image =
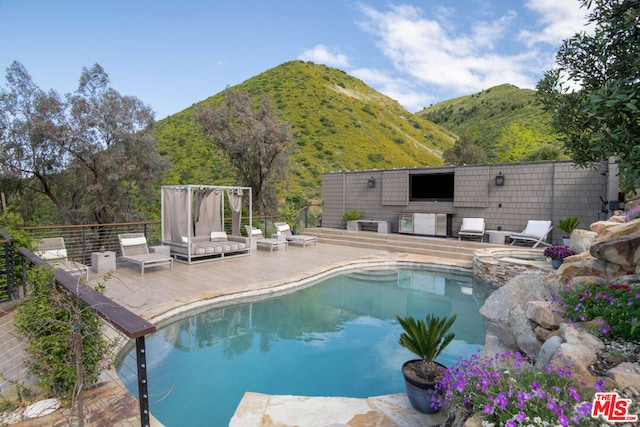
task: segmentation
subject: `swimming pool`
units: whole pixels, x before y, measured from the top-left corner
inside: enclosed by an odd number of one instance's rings
[[[484,346],[485,324],[478,311],[491,291],[487,288],[473,282],[473,276],[443,271],[420,269],[373,269],[357,271],[328,278],[313,286],[296,292],[270,299],[202,310],[162,327],[146,340],[151,413],[168,427],[190,425],[227,426],[245,391],[291,395],[365,397],[404,392],[404,384],[400,368],[403,362],[415,357],[397,343],[401,330],[395,319],[395,315],[423,317],[429,312],[441,316],[458,313],[453,329],[457,337],[438,360],[445,365],[453,364],[459,357],[467,357]],[[135,349],[123,358],[118,369],[119,376],[132,393],[137,394]]]

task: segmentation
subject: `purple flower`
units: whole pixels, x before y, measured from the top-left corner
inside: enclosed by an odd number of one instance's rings
[[[634,220],[635,219],[640,218],[640,206],[635,206],[627,211],[625,215],[625,222],[629,222]]]
[[[524,421],[527,417],[526,413],[522,412],[518,412],[520,413],[516,414],[516,417],[515,417],[518,422],[520,422]]]
[[[568,418],[564,415],[563,414],[558,417],[558,423],[563,426],[567,426],[569,422]]]
[[[597,391],[602,391],[604,383],[604,380],[602,379],[598,379],[594,385],[594,390]]]
[[[535,391],[540,387],[540,383],[538,381],[533,381],[535,382],[532,382],[531,388],[534,392]]]
[[[576,254],[566,246],[556,245],[552,245],[544,249],[543,255],[547,257],[554,259],[562,260],[565,258]]]
[[[583,402],[582,404],[577,407],[577,411],[580,416],[583,417],[587,418],[586,417],[590,416],[592,408],[592,403],[590,402]]]
[[[492,415],[493,413],[493,407],[489,405],[485,405],[484,410],[485,413],[489,415]]]

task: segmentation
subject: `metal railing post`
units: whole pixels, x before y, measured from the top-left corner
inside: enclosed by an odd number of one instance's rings
[[[7,243],[4,243],[5,261],[5,268],[4,273],[6,281],[7,298],[10,300],[19,300],[19,289],[17,285],[16,269],[15,260],[15,253],[13,243],[10,239]]]
[[[141,426],[146,427],[150,426],[150,418],[148,394],[146,359],[145,336],[136,338],[137,368],[139,402]]]

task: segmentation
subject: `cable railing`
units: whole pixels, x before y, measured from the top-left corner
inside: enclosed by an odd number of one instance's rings
[[[127,399],[129,392],[121,387],[119,380],[111,374],[111,370],[102,371],[102,378],[109,377],[109,380],[101,383],[110,385],[111,394],[106,392],[88,400],[89,405],[88,410],[95,418],[92,425],[117,425],[138,424],[145,427],[150,425],[150,418],[146,358],[145,337],[156,331],[156,326],[108,298],[66,271],[59,269],[55,271],[55,283],[67,292],[77,298],[80,303],[97,313],[104,320],[103,334],[107,340],[135,340],[138,386],[137,410],[133,410],[132,405],[133,399]],[[47,263],[25,248],[21,247],[17,251],[22,260],[23,269],[39,266],[50,267]],[[117,396],[118,414],[109,414],[108,408],[113,408],[113,396]],[[15,342],[13,349],[16,353],[21,350],[20,342]],[[108,417],[118,416],[117,424]],[[116,388],[122,388],[116,393]]]

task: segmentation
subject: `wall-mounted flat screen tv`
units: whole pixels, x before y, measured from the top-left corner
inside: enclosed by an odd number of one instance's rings
[[[410,201],[453,201],[454,197],[454,172],[449,173],[425,174],[409,174]]]

